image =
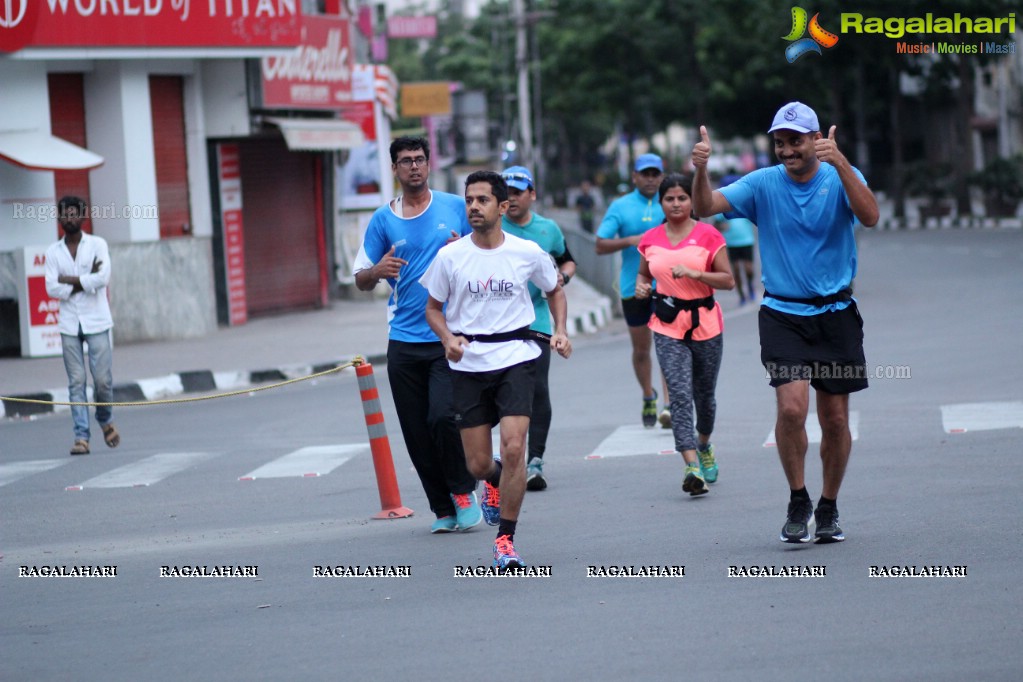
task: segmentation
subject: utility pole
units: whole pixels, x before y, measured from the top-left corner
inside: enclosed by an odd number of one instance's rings
[[[529,80],[529,62],[527,32],[527,20],[525,14],[524,0],[512,0],[513,12],[516,31],[516,45],[517,95],[519,126],[521,138],[521,164],[535,169],[535,162],[531,114],[531,104]]]

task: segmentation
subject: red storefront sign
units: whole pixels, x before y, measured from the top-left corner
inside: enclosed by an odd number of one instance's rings
[[[303,18],[303,37],[301,46],[291,54],[262,58],[261,63],[263,107],[268,108],[307,109],[337,109],[352,99],[352,73],[354,66],[354,57],[351,47],[351,24],[349,20],[336,17],[307,17]]]
[[[46,287],[45,276],[31,276],[27,278],[30,322],[32,327],[57,327],[60,308],[60,300],[49,297]]]
[[[247,320],[247,308],[245,273],[245,257],[242,224],[242,195],[239,144],[223,143],[217,146],[217,162],[220,193],[220,205],[223,235],[223,243],[229,323],[233,325],[244,324]]]
[[[18,288],[19,321],[22,357],[38,357],[58,355],[62,352],[61,339],[58,325],[60,302],[50,297],[46,290],[45,275],[45,254],[47,247],[41,245],[21,248],[15,263]]]
[[[13,52],[24,48],[117,47],[289,47],[300,44],[302,22],[300,0],[3,0],[0,4],[0,52]]]

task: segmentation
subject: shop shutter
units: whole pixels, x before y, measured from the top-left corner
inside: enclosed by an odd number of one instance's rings
[[[81,147],[87,148],[84,97],[84,79],[82,73],[52,73],[47,75],[51,124],[51,134]],[[77,196],[90,203],[89,170],[54,171],[55,187],[55,201],[66,195]],[[93,232],[92,221],[86,221],[82,228],[87,232]],[[54,226],[58,238],[63,236],[55,221]]]
[[[244,140],[240,145],[243,225],[245,249],[246,294],[249,316],[320,306],[320,261],[317,235],[315,154],[289,151],[281,137]]]
[[[191,235],[184,113],[183,78],[179,76],[150,76],[149,83],[152,118],[158,206],[160,219],[160,235],[162,239]]]

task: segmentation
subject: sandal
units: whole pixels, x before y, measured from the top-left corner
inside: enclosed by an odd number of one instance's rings
[[[90,453],[89,444],[87,440],[80,439],[76,439],[70,451],[70,455],[81,455]]]
[[[113,448],[117,447],[120,442],[120,436],[116,428],[111,422],[102,427],[105,442],[108,447]]]

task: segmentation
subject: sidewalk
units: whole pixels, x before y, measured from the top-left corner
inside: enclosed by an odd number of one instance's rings
[[[383,299],[367,301],[333,301],[329,308],[256,319],[238,327],[222,328],[202,338],[114,346],[115,402],[153,400],[191,392],[241,389],[252,385],[309,375],[349,361],[358,355],[375,364],[385,363],[387,343],[386,303]],[[67,402],[68,394],[62,356],[46,358],[0,358],[0,396]],[[569,335],[595,332],[611,319],[611,302],[577,277],[565,289],[569,304]],[[54,406],[6,401],[0,402],[0,418],[26,416],[54,411]]]

